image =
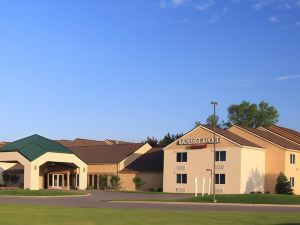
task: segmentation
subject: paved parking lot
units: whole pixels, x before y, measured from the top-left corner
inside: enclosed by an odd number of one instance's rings
[[[132,200],[151,199],[176,199],[185,198],[192,195],[174,194],[161,194],[131,193],[113,192],[91,191],[89,196],[73,197],[52,197],[48,198],[42,197],[16,197],[12,196],[8,197],[0,196],[0,204],[30,204],[39,205],[62,206],[76,207],[97,208],[133,208],[143,209],[186,210],[216,211],[254,211],[277,212],[300,212],[300,207],[293,207],[295,206],[287,207],[280,206],[238,205],[212,204],[200,203],[195,204],[177,203],[165,203],[129,202],[113,202],[113,200],[123,200],[128,199]]]

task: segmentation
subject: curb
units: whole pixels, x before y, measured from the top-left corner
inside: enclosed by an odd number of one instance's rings
[[[87,197],[92,195],[89,193],[86,194],[82,195],[69,195],[53,196],[29,196],[13,195],[0,195],[0,199],[1,197],[10,198],[70,198]]]
[[[155,204],[174,205],[191,205],[214,206],[231,206],[250,207],[285,207],[296,208],[300,208],[300,205],[291,205],[273,204],[249,204],[231,203],[204,203],[198,202],[200,203],[194,202],[169,202],[151,201],[123,201],[113,200],[109,200],[106,202],[125,203],[135,203],[142,204],[140,203],[147,204]]]

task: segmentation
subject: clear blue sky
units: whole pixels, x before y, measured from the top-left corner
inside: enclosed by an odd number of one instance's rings
[[[226,119],[228,105],[243,101],[257,102],[264,100],[277,107],[280,113],[280,125],[300,130],[300,0],[153,0],[91,0],[83,1],[69,0],[27,1],[0,1],[0,140],[12,140],[36,133],[55,139],[61,138],[70,139],[78,137],[97,139],[114,138],[140,142],[148,136],[160,137],[167,132],[185,132],[193,127],[195,121],[205,121],[206,117],[212,113],[211,100],[219,101],[217,112],[222,119]]]

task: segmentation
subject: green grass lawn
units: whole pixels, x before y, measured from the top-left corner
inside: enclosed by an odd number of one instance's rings
[[[259,204],[283,204],[296,205],[300,205],[300,196],[298,195],[288,195],[266,194],[242,194],[240,195],[216,195],[217,202],[222,203],[238,203]],[[178,200],[176,201],[191,202],[212,202],[212,196],[200,196],[198,197],[194,197]]]
[[[64,196],[77,195],[81,195],[86,193],[80,192],[65,191],[55,190],[40,190],[36,191],[17,189],[19,190],[0,190],[0,196],[3,195],[22,196]]]
[[[259,212],[255,213],[251,212],[218,212],[184,211],[166,211],[162,210],[158,211],[154,210],[118,209],[77,208],[67,207],[33,206],[9,205],[0,205],[0,223],[4,225],[38,225],[42,224],[47,225],[95,225],[99,224],[108,225],[185,225],[226,225],[258,224],[269,225],[299,225],[300,218],[300,214],[292,213],[263,213]]]

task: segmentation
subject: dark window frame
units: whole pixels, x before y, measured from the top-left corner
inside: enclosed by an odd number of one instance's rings
[[[226,184],[226,174],[215,174],[215,183],[218,184]]]
[[[176,162],[187,162],[187,152],[177,152],[176,155]]]
[[[179,184],[187,184],[187,174],[177,174],[176,179],[176,183]]]
[[[227,151],[216,151],[215,154],[215,158],[216,162],[225,162],[227,159]]]

